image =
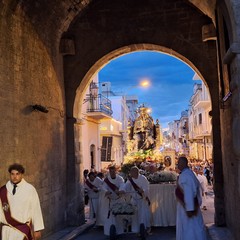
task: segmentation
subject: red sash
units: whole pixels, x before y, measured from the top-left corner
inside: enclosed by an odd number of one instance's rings
[[[136,192],[143,198],[143,195],[140,191],[140,187],[135,183],[131,177],[129,177],[129,180],[131,183]],[[149,205],[150,205],[150,201],[148,197],[145,198],[148,204]]]
[[[184,208],[185,206],[184,197],[184,193],[182,188],[181,188],[178,183],[177,186],[175,190],[175,194],[177,199],[182,205]],[[194,215],[197,215],[199,205],[197,196],[195,197],[194,198]]]
[[[5,218],[9,226],[17,229],[23,233],[25,235],[24,240],[33,240],[33,238],[31,232],[31,228],[30,224],[26,223],[23,223],[18,221],[11,216],[11,213],[9,204],[7,196],[7,189],[5,184],[4,186],[0,188],[0,198],[2,203],[3,213],[4,211]]]
[[[90,180],[89,182],[87,178],[85,182],[87,186],[91,189],[97,188],[90,182]]]
[[[105,178],[104,181],[111,189],[114,193],[117,189],[118,190],[120,189],[114,184],[110,182],[108,178]]]

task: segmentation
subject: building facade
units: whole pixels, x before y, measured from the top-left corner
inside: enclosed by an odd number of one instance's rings
[[[193,94],[189,102],[189,109],[182,112],[180,119],[169,123],[168,138],[164,138],[170,143],[168,145],[170,148],[175,150],[177,155],[182,154],[187,156],[192,159],[212,161],[212,134],[211,111],[212,107],[211,106],[210,96],[207,88],[196,74],[195,74],[193,79],[200,81],[194,84],[193,90]]]
[[[80,155],[81,163],[82,168],[90,170],[101,171],[102,169],[101,159],[102,157],[102,149],[101,126],[100,128],[102,122],[107,121],[112,119],[112,114],[113,114],[111,101],[99,91],[98,75],[96,75],[90,84],[85,93],[85,97],[81,106],[82,115],[81,120],[78,125],[80,129],[79,132],[81,133],[79,137],[82,144]]]
[[[211,105],[210,96],[206,85],[201,82],[199,83],[195,83],[192,96],[190,100],[189,119],[189,157],[202,160],[208,160],[212,161],[212,133],[211,116],[211,112],[212,108]]]

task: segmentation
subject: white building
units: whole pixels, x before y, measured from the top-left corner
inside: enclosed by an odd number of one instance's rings
[[[134,111],[131,106],[135,106],[133,103],[137,102],[136,97],[129,100],[130,108],[126,102],[126,96],[118,95],[111,90],[111,82],[105,82],[100,84],[102,93],[111,100],[111,104],[113,113],[112,115],[112,119],[107,119],[101,120],[100,129],[101,153],[101,164],[103,169],[108,165],[113,162],[120,166],[122,162],[124,154],[126,153],[126,148],[127,132],[128,120],[131,119],[130,111]]]
[[[207,88],[202,81],[194,85],[193,94],[190,100],[191,106],[189,110],[189,131],[190,153],[190,157],[203,160],[207,160],[212,159],[212,141],[211,135],[212,129],[210,113],[211,113],[211,105],[210,96]],[[195,73],[194,79],[200,80],[198,76]]]
[[[128,121],[133,121],[136,116],[136,111],[138,104],[138,100],[136,96],[120,96],[111,91],[111,82],[105,82],[99,83],[97,75],[93,80],[88,89],[83,103],[81,124],[79,124],[81,136],[77,136],[82,139],[80,149],[80,157],[83,169],[89,169],[93,168],[98,171],[100,171],[105,168],[110,164],[114,163],[118,165],[122,165],[123,157],[126,152],[127,131]]]
[[[101,165],[102,169],[109,167],[107,166],[113,163],[119,166],[121,165],[123,158],[123,149],[121,129],[122,129],[122,124],[120,121],[116,121],[116,120],[112,118],[110,119],[103,119],[101,120],[100,129],[101,152]]]
[[[169,131],[170,140],[169,143],[169,148],[175,150],[177,154],[178,152],[179,154],[180,148],[181,150],[179,139],[179,126],[180,120],[174,120],[174,121],[169,123],[168,125]]]
[[[180,141],[179,148],[179,153],[188,156],[189,154],[188,136],[188,110],[186,110],[181,112],[181,117],[179,121],[178,127],[179,135],[179,143]]]
[[[80,139],[79,144],[82,143],[79,147],[80,151],[80,157],[81,165],[82,169],[87,169],[89,170],[93,168],[98,171],[102,170],[101,159],[101,145],[100,130],[99,126],[104,119],[111,119],[112,112],[111,101],[104,96],[99,92],[98,83],[98,76],[95,76],[89,87],[86,92],[81,109],[82,114],[81,119],[77,125],[81,130],[77,132],[82,135],[76,137]]]
[[[109,99],[111,100],[112,106],[112,110],[113,112],[112,117],[117,121],[121,122],[122,125],[120,130],[125,130],[127,129],[129,114],[129,109],[126,103],[126,98],[123,96],[110,96]]]
[[[125,98],[122,96],[116,96],[113,95],[109,96],[110,101],[111,99],[113,113],[111,119],[106,119],[101,121],[100,127],[101,149],[101,159],[102,167],[104,168],[112,162],[118,165],[121,165],[125,151],[124,144],[124,134],[127,128],[128,120],[127,122],[128,116],[128,108],[126,104]]]
[[[182,112],[180,120],[176,120],[170,123],[169,124],[169,135],[168,139],[170,148],[175,149],[176,153],[180,154],[184,154],[192,158],[203,160],[212,160],[212,148],[211,133],[212,129],[210,112],[211,114],[211,104],[210,97],[207,86],[202,82],[197,74],[195,74],[192,80],[199,80],[198,83],[195,83],[193,89],[193,94],[190,100],[190,106],[188,110]]]
[[[128,107],[129,111],[129,119],[127,120],[130,120],[132,122],[136,119],[137,115],[138,101],[138,97],[134,95],[126,95],[126,103]]]

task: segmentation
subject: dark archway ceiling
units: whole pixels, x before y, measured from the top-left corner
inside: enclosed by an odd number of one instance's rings
[[[47,32],[53,35],[48,37],[51,38],[60,39],[61,35],[67,30],[70,24],[75,18],[80,13],[86,9],[88,5],[92,2],[100,4],[104,4],[104,0],[43,0],[39,1],[31,0],[5,0],[0,3],[1,9],[0,11],[4,12],[4,9],[12,9],[17,11],[18,8],[21,8],[40,34],[43,32]],[[215,23],[215,17],[214,15],[216,0],[186,0],[201,11],[205,15],[207,15]]]
[[[215,24],[215,10],[216,0],[187,0],[191,3],[196,7],[203,13],[209,17],[209,19],[210,17]]]

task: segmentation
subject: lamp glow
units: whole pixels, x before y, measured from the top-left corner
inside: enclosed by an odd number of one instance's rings
[[[151,107],[150,109],[149,107],[147,110],[147,113],[151,113],[152,111]]]
[[[147,79],[145,79],[140,82],[140,86],[145,87],[149,87],[150,85],[150,81]]]

